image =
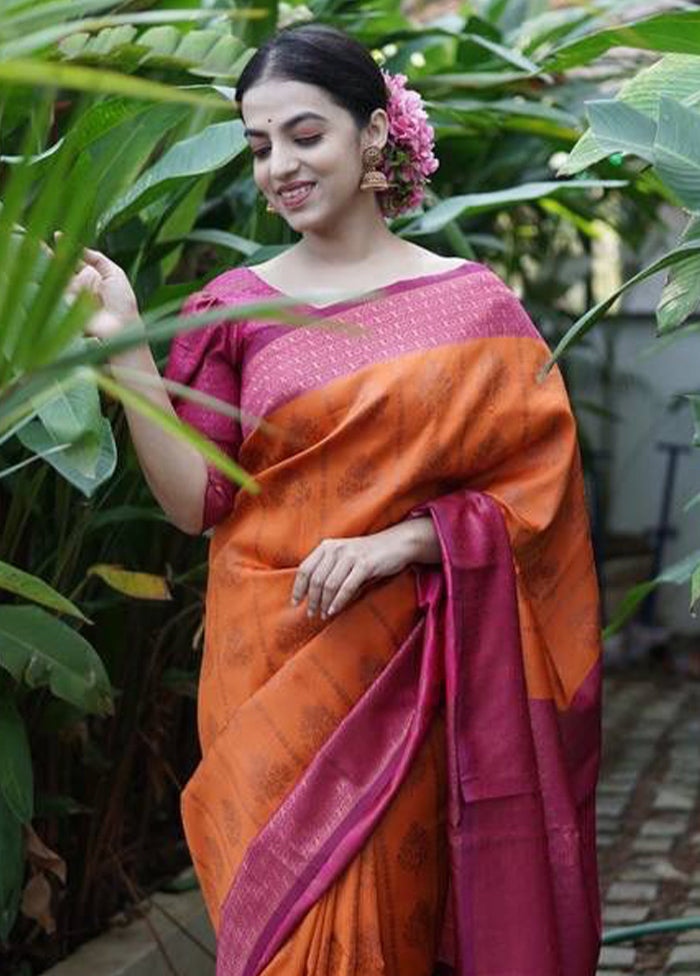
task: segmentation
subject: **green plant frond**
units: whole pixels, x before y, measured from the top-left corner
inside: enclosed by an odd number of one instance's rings
[[[624,82],[614,101],[621,102],[657,122],[660,101],[663,96],[668,96],[689,107],[697,103],[700,93],[700,56],[669,54],[654,64],[642,70]],[[566,161],[558,170],[558,175],[571,176],[603,160],[609,153],[609,149],[600,146],[593,131],[589,129],[582,136],[572,150]]]
[[[198,449],[205,459],[236,483],[253,494],[259,493],[260,488],[257,482],[242,468],[212,442],[191,425],[174,418],[141,394],[109,377],[99,370],[93,370],[92,374],[100,387],[117,399],[136,410],[175,436],[179,437]]]
[[[65,597],[43,580],[33,574],[24,571],[13,565],[0,561],[0,588],[6,591],[54,610],[71,615],[88,623],[92,623],[74,603]]]
[[[700,255],[695,255],[671,267],[656,312],[656,317],[659,334],[663,335],[677,330],[700,305]],[[682,237],[682,241],[700,240],[700,216],[691,216]]]
[[[12,85],[37,86],[53,90],[59,88],[86,92],[96,95],[110,94],[148,101],[173,102],[211,110],[217,112],[230,112],[230,106],[220,98],[216,99],[154,81],[134,77],[103,68],[98,69],[62,63],[18,58],[8,58],[0,62],[0,84]]]
[[[118,217],[124,219],[150,203],[169,190],[176,181],[190,179],[219,169],[240,155],[247,147],[242,121],[237,120],[212,124],[197,134],[174,144],[154,165],[143,173],[132,187],[127,190],[101,217],[98,226],[99,233]]]
[[[110,715],[114,713],[112,690],[105,668],[96,651],[88,641],[66,624],[39,607],[1,605],[0,610],[0,637],[3,647],[0,666],[16,680],[31,689],[47,685],[54,695],[87,713]]]
[[[619,630],[632,615],[643,600],[655,589],[660,585],[667,584],[681,585],[686,584],[697,574],[700,567],[700,550],[696,550],[679,561],[668,567],[652,580],[646,581],[634,587],[627,592],[617,609],[609,625],[605,628],[604,637],[610,636]]]
[[[13,39],[10,31],[10,38],[3,42],[0,33],[0,59],[17,59],[33,53],[45,51],[49,46],[60,42],[71,35],[87,34],[109,28],[138,25],[171,25],[177,22],[195,22],[205,20],[210,20],[214,17],[245,21],[263,16],[257,8],[245,8],[241,7],[227,10],[200,10],[189,8],[174,8],[169,10],[137,12],[78,19],[44,27],[37,31],[25,33],[18,29],[18,36]]]
[[[541,182],[526,184],[495,192],[466,194],[442,200],[425,214],[409,224],[402,232],[407,236],[417,236],[435,233],[443,228],[449,223],[464,215],[470,216],[526,202],[573,191],[579,192],[594,189],[617,188],[626,185],[625,181],[595,180],[578,180],[580,181]]]
[[[581,65],[589,64],[613,47],[620,46],[645,50],[691,54],[700,54],[700,11],[691,10],[687,11],[670,11],[633,21],[619,26],[606,28],[556,48],[542,63],[546,70],[559,72]]]
[[[597,322],[601,320],[619,296],[636,284],[657,273],[694,255],[700,255],[700,240],[683,243],[632,277],[605,299],[589,310],[575,322],[555,348],[550,359],[543,369],[545,375],[573,344],[581,339]]]
[[[4,682],[0,682],[0,740],[4,744],[0,754],[0,795],[20,823],[29,824],[34,816],[34,781],[28,736],[24,721],[17,707],[14,696]]]

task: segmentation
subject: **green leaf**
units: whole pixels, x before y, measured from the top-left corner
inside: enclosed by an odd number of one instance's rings
[[[0,59],[7,60],[44,50],[50,45],[61,42],[67,35],[94,33],[110,27],[156,24],[171,25],[175,22],[210,20],[214,16],[211,10],[199,10],[180,8],[157,10],[83,18],[70,21],[70,26],[62,23],[44,25],[36,31],[23,31],[20,26],[15,37],[10,36],[0,47]],[[220,17],[244,19],[255,19],[258,15],[254,8],[225,10],[217,11],[216,15]]]
[[[244,238],[237,234],[213,229],[199,229],[188,232],[184,238],[186,240],[214,244],[229,249],[249,257],[256,252],[260,246],[257,242]]]
[[[96,380],[108,393],[147,417],[160,426],[178,436],[187,433],[187,438],[207,460],[233,481],[252,493],[257,494],[260,490],[258,483],[217,446],[192,426],[172,417],[169,413],[154,404],[146,397],[100,373],[95,371]]]
[[[23,682],[30,688],[49,686],[54,695],[88,712],[101,715],[113,714],[112,691],[104,666],[92,645],[73,629],[38,607],[12,606],[0,606],[0,666],[9,672],[17,682]]]
[[[681,326],[686,319],[700,304],[700,254],[686,259],[671,267],[656,313],[657,326],[660,334],[671,332]],[[691,218],[683,234],[682,241],[700,240],[700,215]]]
[[[24,446],[40,455],[61,444],[67,444],[66,449],[46,455],[46,461],[71,483],[88,497],[106,480],[112,475],[116,465],[116,446],[109,422],[101,414],[97,387],[91,374],[85,371],[77,371],[67,379],[53,385],[53,396],[37,408],[37,418],[22,428],[17,435]],[[77,350],[85,346],[82,339],[70,347]]]
[[[7,37],[16,37],[28,31],[32,26],[34,22],[43,26],[55,23],[61,23],[70,19],[107,8],[113,5],[114,0],[52,0],[38,4],[22,5],[12,13],[12,8],[18,6],[9,0],[4,0],[4,10],[0,17],[0,27],[3,35]]]
[[[518,51],[507,47],[479,34],[463,34],[461,37],[478,45],[496,56],[507,63],[509,63],[523,71],[535,75],[540,72],[539,66],[524,55]]]
[[[53,62],[15,58],[11,60],[0,61],[0,84],[80,90],[97,94],[114,94],[142,100],[179,103],[231,114],[231,106],[222,99],[208,97],[191,92],[186,89],[126,75],[103,68],[97,69]]]
[[[99,207],[103,213],[111,207],[119,197],[131,190],[148,164],[153,159],[154,145],[159,144],[180,125],[186,122],[189,111],[185,106],[169,104],[143,106],[135,116],[115,119],[115,124],[91,141],[80,154],[79,163],[99,181]]]
[[[55,450],[48,452],[47,447],[52,443],[51,434],[37,423],[32,422],[22,430],[21,439],[25,446],[42,456],[67,481],[89,498],[93,495],[97,488],[112,476],[116,467],[117,453],[114,437],[109,421],[101,417],[99,427],[99,441],[94,446],[91,439],[88,445],[81,440],[61,451]],[[86,472],[82,462],[87,458],[95,458],[90,470]],[[79,463],[75,463],[75,458],[79,458]]]
[[[464,214],[471,216],[497,209],[568,192],[583,191],[599,188],[616,188],[626,185],[625,181],[580,180],[578,181],[553,181],[524,184],[504,190],[485,193],[475,193],[456,196],[443,200],[425,214],[408,225],[402,232],[409,236],[417,236],[434,233]]]
[[[620,152],[632,153],[650,162],[654,160],[653,148],[657,127],[653,120],[623,102],[611,99],[586,102],[586,106],[591,126],[597,145],[610,154]]]
[[[488,100],[457,98],[427,103],[432,123],[439,137],[442,125],[458,122],[468,130],[485,130],[489,135],[493,134],[494,127],[518,131],[530,132],[550,138],[574,140],[578,133],[578,121],[575,116],[554,107],[529,100],[512,98]]]
[[[3,680],[0,684],[0,741],[2,745],[0,752],[0,794],[16,818],[22,823],[28,824],[34,816],[34,788],[30,748],[24,721],[17,708],[13,692]]]
[[[114,203],[101,217],[99,226],[102,230],[117,216],[125,218],[169,190],[173,182],[218,170],[242,153],[247,146],[243,131],[244,127],[242,121],[238,120],[213,124],[201,132],[172,146],[152,167],[142,174],[135,184]]]
[[[0,560],[0,588],[7,591],[60,612],[70,614],[85,621],[90,622],[77,606],[40,578]]]
[[[0,940],[7,942],[18,914],[24,877],[24,850],[21,824],[0,794],[0,864],[2,868],[0,872]]]
[[[357,328],[338,319],[331,321],[293,311],[300,300],[276,297],[264,300],[223,305],[190,315],[180,313],[181,299],[163,303],[153,310],[146,311],[132,323],[128,323],[112,338],[91,344],[78,352],[64,353],[53,362],[23,377],[22,382],[7,387],[0,399],[0,437],[33,410],[31,405],[35,398],[45,396],[45,391],[58,379],[64,379],[73,369],[102,363],[111,357],[143,343],[146,325],[148,342],[156,342],[222,319],[239,320],[253,317],[321,329],[356,334]],[[250,258],[263,260],[272,255],[264,253],[270,248],[261,248]],[[221,404],[221,412],[227,413],[232,407],[214,398],[208,400]]]
[[[692,211],[700,211],[700,112],[687,108],[667,96],[662,96],[660,100],[658,126],[654,150],[655,167],[659,175],[676,195],[683,205]]]
[[[420,90],[442,88],[450,90],[476,90],[496,88],[531,79],[531,74],[519,71],[492,71],[490,72],[474,72],[448,73],[419,76],[412,80],[412,87]]]
[[[617,99],[656,121],[658,117],[660,97],[667,95],[689,106],[697,103],[700,99],[700,58],[686,55],[667,55],[655,64],[641,71],[622,85]],[[558,171],[558,175],[572,175],[589,167],[607,156],[608,151],[599,147],[592,131],[588,129],[574,147],[565,163]]]
[[[690,609],[691,615],[696,616],[697,605],[700,598],[700,564],[693,571],[691,578],[691,588]]]
[[[508,37],[509,43],[514,43],[521,49],[530,55],[546,42],[552,45],[554,41],[569,34],[590,20],[594,14],[592,10],[585,9],[577,5],[571,8],[563,8],[548,10],[536,16],[528,18],[516,27],[513,35]]]
[[[561,72],[576,66],[587,64],[595,60],[611,48],[621,46],[647,50],[693,54],[700,54],[700,12],[692,10],[683,12],[670,11],[615,27],[602,30],[556,48],[544,61],[542,68],[547,71]]]
[[[601,320],[620,295],[636,284],[666,268],[676,264],[691,256],[700,254],[700,240],[687,242],[678,246],[629,279],[624,284],[605,299],[590,309],[573,324],[555,348],[550,359],[543,369],[543,373],[548,372],[554,364],[571,346],[582,338],[597,322]]]
[[[700,548],[678,562],[667,568],[655,578],[640,584],[630,589],[626,594],[618,607],[610,624],[605,628],[604,637],[609,636],[616,632],[632,615],[644,598],[658,586],[662,584],[668,584],[681,585],[687,583],[700,567]]]

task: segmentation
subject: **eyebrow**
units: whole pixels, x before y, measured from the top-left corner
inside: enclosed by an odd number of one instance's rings
[[[328,120],[323,116],[312,111],[308,111],[297,114],[282,124],[281,129],[288,131],[301,121],[311,119],[325,122]],[[266,131],[248,128],[244,128],[244,133],[245,137],[256,136],[262,137],[267,135]]]

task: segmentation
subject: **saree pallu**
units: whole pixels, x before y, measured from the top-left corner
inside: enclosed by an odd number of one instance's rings
[[[499,279],[483,266],[469,261],[455,270],[394,283],[379,294],[322,308],[298,306],[306,314],[360,326],[353,334],[250,320],[217,322],[174,341],[165,374],[222,397],[276,425],[279,436],[175,399],[179,415],[204,430],[256,477],[261,494],[244,494],[210,468],[204,524],[212,527],[198,714],[202,759],[181,796],[186,839],[217,936],[217,976],[430,976],[440,961],[460,976],[594,976],[600,941],[600,911],[595,850],[595,792],[600,754],[600,653],[598,600],[574,422],[559,371],[537,380],[549,350],[518,301]],[[339,615],[322,620],[289,603],[297,566],[325,538],[365,536],[417,515],[431,518],[440,540],[441,563],[414,566],[367,586]],[[250,269],[240,268],[222,274],[186,303],[186,311],[280,295]]]

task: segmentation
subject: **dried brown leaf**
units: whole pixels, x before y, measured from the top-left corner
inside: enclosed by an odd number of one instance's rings
[[[22,897],[21,910],[24,915],[37,921],[43,930],[49,935],[54,933],[56,929],[55,919],[51,911],[51,887],[44,873],[40,871],[33,874],[25,886]]]
[[[34,869],[53,873],[62,883],[66,883],[67,870],[65,861],[56,853],[47,847],[39,837],[31,825],[25,825],[26,853],[27,858]]]

